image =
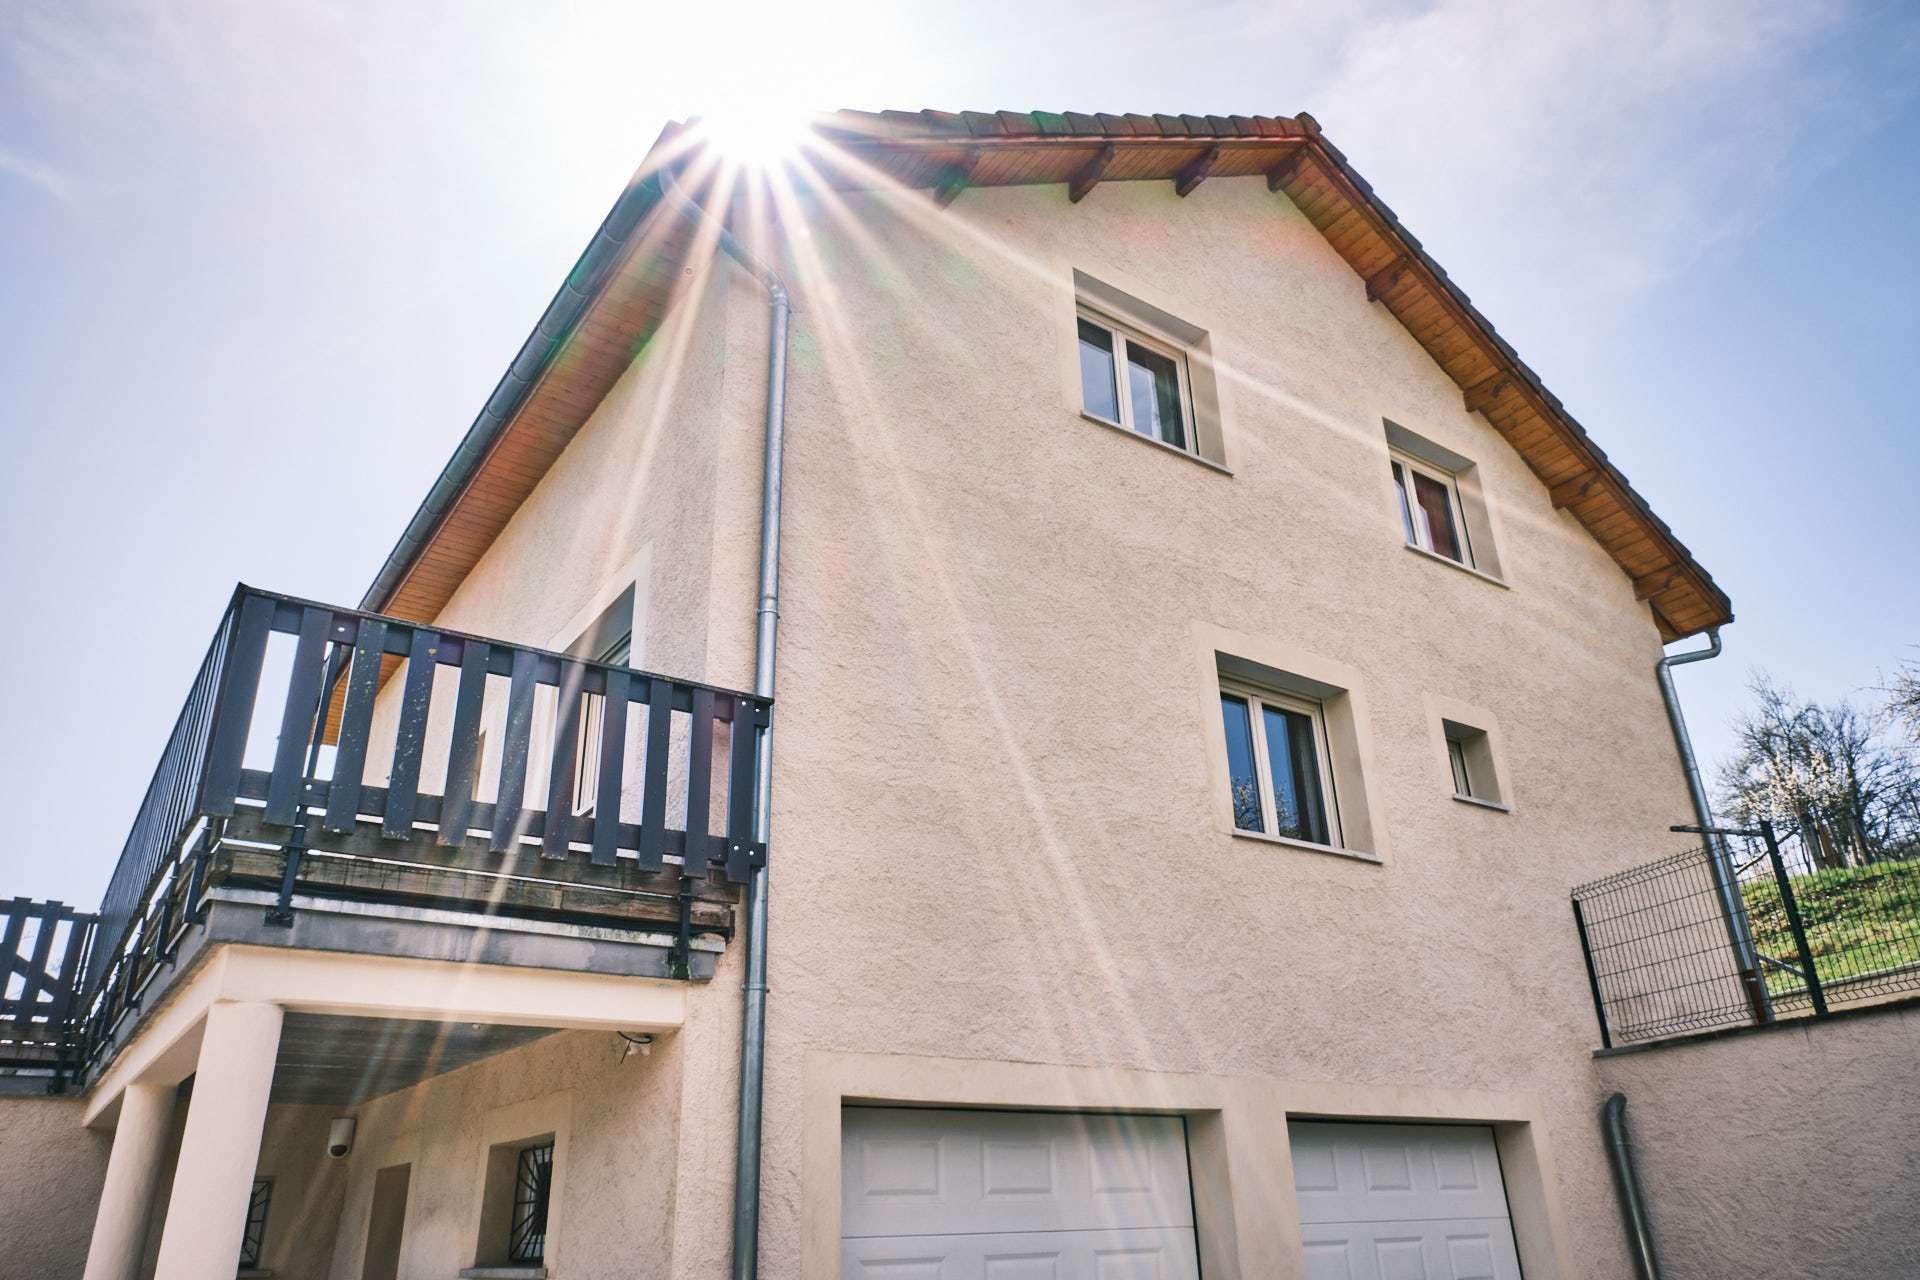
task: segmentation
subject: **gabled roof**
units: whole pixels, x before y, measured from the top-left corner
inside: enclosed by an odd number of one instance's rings
[[[1300,209],[1363,279],[1368,297],[1387,307],[1460,387],[1467,410],[1482,412],[1548,488],[1554,505],[1575,517],[1622,567],[1669,642],[1732,621],[1730,600],[1601,450],[1324,135],[1312,117],[842,111],[815,121],[814,134],[850,161],[822,166],[824,180],[842,188],[884,183],[929,190],[944,205],[968,187],[1063,183],[1065,201],[1078,202],[1103,181],[1171,181],[1183,196],[1210,178],[1261,175]],[[660,324],[672,304],[695,233],[691,221],[674,213],[648,217],[661,200],[660,169],[694,159],[682,127],[672,125],[653,149],[519,354],[366,595],[364,607],[424,620],[435,615]]]

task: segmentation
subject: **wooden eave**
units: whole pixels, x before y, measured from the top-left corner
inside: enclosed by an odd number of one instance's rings
[[[926,112],[839,112],[816,122],[818,179],[837,190],[889,186],[928,190],[943,205],[971,187],[1061,183],[1075,203],[1108,181],[1168,181],[1185,195],[1207,179],[1260,176],[1298,207],[1360,277],[1368,297],[1390,310],[1462,390],[1464,407],[1483,414],[1547,486],[1555,507],[1571,514],[1621,566],[1668,642],[1731,622],[1731,602],[1628,481],[1322,133],[1313,117]],[[694,238],[693,223],[669,210],[654,210],[632,236],[624,255],[540,373],[530,393],[386,600],[369,600],[369,607],[421,621],[433,618],[651,336],[672,306]],[[671,128],[641,170],[658,168]]]

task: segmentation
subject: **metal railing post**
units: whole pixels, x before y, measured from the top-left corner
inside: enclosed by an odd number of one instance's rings
[[[1610,1049],[1612,1045],[1609,1026],[1583,910],[1579,898],[1570,900],[1578,934],[1603,1049]]]
[[[1759,824],[1799,958],[1814,1014],[1819,1017],[1827,1016],[1828,1007],[1800,912],[1771,822],[1763,819]]]

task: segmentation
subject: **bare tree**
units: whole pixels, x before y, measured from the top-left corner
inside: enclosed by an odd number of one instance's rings
[[[1891,684],[1885,691],[1887,696],[1886,708],[1888,715],[1901,725],[1912,743],[1920,744],[1920,663],[1903,662],[1895,674]]]
[[[1746,823],[1763,819],[1803,833],[1810,858],[1820,867],[1854,866],[1920,852],[1920,772],[1913,752],[1890,737],[1893,713],[1861,709],[1848,700],[1825,705],[1802,699],[1761,671],[1749,683],[1754,705],[1733,720],[1738,749],[1718,770],[1717,783],[1725,809]]]

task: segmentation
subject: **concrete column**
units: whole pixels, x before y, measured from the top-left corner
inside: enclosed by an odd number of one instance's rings
[[[264,1003],[213,1003],[208,1012],[154,1280],[202,1280],[231,1275],[237,1265],[253,1178],[257,1165],[283,1015],[280,1006]]]
[[[84,1280],[137,1280],[152,1198],[159,1179],[176,1088],[173,1084],[133,1083],[124,1089],[84,1273]]]

